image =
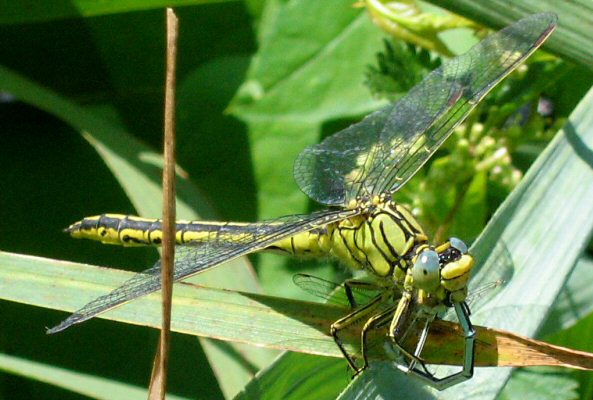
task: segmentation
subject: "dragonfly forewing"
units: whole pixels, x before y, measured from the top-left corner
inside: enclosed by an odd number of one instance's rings
[[[488,92],[540,46],[556,27],[557,16],[552,13],[543,13],[530,16],[491,35],[476,45],[466,53],[443,63],[399,101],[372,114],[359,123],[329,137],[319,144],[308,147],[300,154],[295,163],[295,180],[307,195],[323,204],[345,206],[360,197],[369,197],[387,192],[393,193],[403,186],[430,157]]]
[[[317,228],[356,215],[356,211],[337,210],[320,212],[309,215],[294,215],[259,223],[259,229],[255,229],[249,234],[238,238],[235,231],[220,232],[216,239],[177,247],[175,253],[174,280],[179,281],[238,257],[262,250],[278,241],[295,234]],[[153,267],[133,277],[118,288],[109,293],[94,300],[73,314],[57,326],[47,330],[49,334],[58,332],[139,297],[152,293],[161,289],[161,268],[159,260]]]

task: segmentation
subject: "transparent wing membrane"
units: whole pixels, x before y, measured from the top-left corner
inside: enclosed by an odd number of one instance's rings
[[[176,247],[175,255],[174,280],[178,281],[233,259],[265,248],[282,239],[304,231],[308,231],[356,215],[357,211],[349,211],[340,210],[319,212],[309,215],[294,215],[247,225],[242,228],[242,235],[237,235],[237,229],[221,229],[212,240],[194,245],[189,244]],[[73,314],[57,326],[48,330],[48,333],[55,333],[63,330],[73,325],[87,320],[99,314],[139,297],[152,293],[161,289],[161,266],[159,261],[151,268],[136,275],[119,287],[108,294],[94,300]]]
[[[554,29],[557,17],[550,13],[542,13],[526,18],[488,37],[464,54],[443,63],[441,67],[428,74],[424,80],[399,101],[368,116],[362,121],[326,139],[319,144],[308,147],[300,154],[295,163],[295,179],[304,193],[323,204],[345,206],[358,197],[368,197],[387,192],[394,192],[404,185],[432,155],[484,96],[502,79],[511,72],[540,45]]]
[[[293,276],[293,282],[301,289],[319,298],[326,300],[327,303],[347,308],[353,307],[347,295],[346,283],[339,284],[308,274],[297,274]],[[352,297],[356,304],[361,305],[366,304],[376,297],[381,291],[385,290],[385,288],[366,281],[350,280],[352,284],[348,287]]]

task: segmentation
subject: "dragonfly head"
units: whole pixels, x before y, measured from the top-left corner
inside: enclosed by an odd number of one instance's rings
[[[474,265],[474,260],[472,256],[468,254],[468,249],[464,242],[456,238],[452,238],[436,248],[426,246],[420,250],[413,261],[412,272],[414,286],[420,289],[448,305],[464,301],[467,294],[467,284],[469,280],[470,272]]]

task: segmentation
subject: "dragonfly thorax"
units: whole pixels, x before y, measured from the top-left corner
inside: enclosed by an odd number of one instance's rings
[[[403,282],[407,270],[411,265],[412,258],[414,254],[414,248],[427,242],[427,237],[418,223],[409,210],[391,200],[383,202],[371,202],[361,205],[362,211],[359,215],[338,222],[328,228],[328,251],[335,258],[352,269],[363,269],[379,277],[386,277],[393,276],[395,281]]]
[[[420,225],[408,209],[390,199],[385,199],[385,202],[368,202],[362,205],[362,211],[359,215],[341,221],[327,227],[320,247],[344,264],[353,269],[363,269],[380,278],[389,278],[396,287],[406,290],[406,287],[419,289],[421,297],[426,304],[434,302],[447,305],[464,300],[467,294],[467,285],[474,260],[468,253],[467,247],[461,240],[453,238],[436,247],[429,245],[428,240]]]

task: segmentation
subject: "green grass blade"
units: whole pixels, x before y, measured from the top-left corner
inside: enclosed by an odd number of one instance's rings
[[[95,399],[116,400],[120,399],[125,400],[146,399],[148,390],[108,379],[63,369],[58,367],[16,357],[6,354],[0,354],[0,369],[5,372],[57,386]],[[166,398],[174,400],[182,400],[187,398],[168,394]]]
[[[175,285],[172,331],[233,342],[295,350],[338,357],[340,354],[333,341],[327,334],[327,327],[344,313],[343,308],[223,289],[216,289],[183,283]],[[0,252],[0,298],[11,301],[59,310],[74,311],[87,302],[117,287],[132,276],[131,272],[24,255]],[[161,321],[161,299],[159,293],[153,293],[105,313],[98,317],[132,324],[159,328]],[[51,326],[57,321],[40,321],[40,325]],[[85,329],[82,324],[70,329]]]
[[[579,399],[578,392],[578,383],[569,376],[564,376],[560,374],[556,374],[554,370],[549,370],[550,374],[544,374],[538,373],[536,369],[522,369],[514,373],[513,377],[505,387],[504,390],[498,398],[500,400],[510,400],[519,398],[525,400],[554,400],[558,399],[569,400],[575,400]],[[581,397],[582,400],[588,397]]]
[[[564,287],[563,287],[558,299],[548,317],[545,324],[538,333],[541,338],[555,333],[559,330],[569,328],[588,315],[593,311],[593,278],[593,257],[586,255],[579,259],[569,279]]]
[[[593,69],[593,35],[591,35],[591,21],[593,17],[593,8],[589,0],[562,1],[548,0],[537,1],[519,0],[513,2],[513,7],[509,7],[508,0],[428,0],[436,5],[495,29],[499,29],[519,19],[531,14],[546,11],[553,11],[559,16],[559,26],[550,39],[543,45],[544,49],[586,67],[590,70]]]

